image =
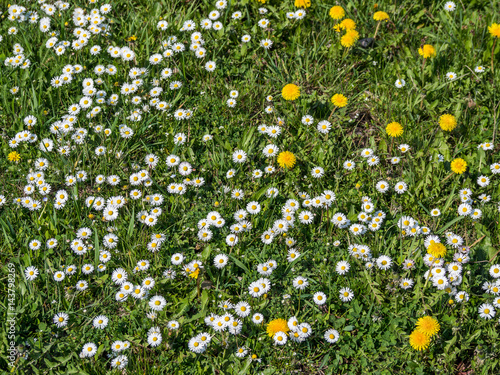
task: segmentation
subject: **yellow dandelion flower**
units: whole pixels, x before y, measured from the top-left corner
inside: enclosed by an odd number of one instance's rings
[[[295,0],[295,4],[294,2],[295,7],[307,8],[311,6],[311,1],[309,0]]]
[[[334,20],[338,20],[343,18],[345,16],[345,12],[343,8],[340,6],[334,6],[330,9],[329,14]]]
[[[347,31],[353,30],[356,28],[356,24],[352,19],[346,18],[348,19],[344,19],[339,25],[339,28],[343,29]]]
[[[18,162],[22,159],[21,158],[20,154],[16,151],[13,151],[8,154],[7,159],[12,162]]]
[[[289,330],[288,325],[286,320],[282,319],[274,319],[268,323],[266,330],[269,336],[272,337],[278,332],[282,332],[287,333]]]
[[[282,91],[282,95],[285,100],[293,101],[300,97],[300,89],[297,85],[293,84],[288,84],[283,87]]]
[[[488,30],[491,36],[493,37],[500,38],[500,24],[494,23],[490,26],[488,26]]]
[[[454,173],[459,174],[461,174],[465,172],[467,168],[467,162],[463,159],[459,158],[455,158],[451,163],[451,169]]]
[[[441,116],[439,120],[439,124],[442,130],[448,131],[452,131],[457,125],[457,121],[455,117],[453,115],[449,114],[445,114]]]
[[[189,274],[189,277],[196,279],[198,278],[200,270],[198,267],[195,271]]]
[[[389,136],[394,137],[398,137],[402,135],[403,133],[403,128],[401,124],[397,122],[392,122],[388,124],[386,128],[386,132]]]
[[[341,37],[341,45],[344,47],[348,48],[353,46],[359,38],[359,33],[355,30],[349,30],[346,34]]]
[[[436,54],[435,48],[431,45],[426,44],[421,48],[418,49],[419,54],[425,58],[425,59],[434,57]]]
[[[336,94],[332,96],[331,101],[336,107],[344,107],[348,104],[348,100],[344,95],[340,94]]]
[[[446,247],[441,243],[434,242],[429,245],[427,249],[427,253],[431,254],[433,257],[437,258],[441,258],[445,256],[447,251]]]
[[[430,337],[431,337],[438,333],[440,329],[440,325],[436,319],[430,316],[424,316],[426,317],[419,318],[416,324],[417,327],[416,330]]]
[[[284,151],[279,154],[277,160],[278,164],[283,168],[286,167],[290,169],[294,166],[296,162],[296,158],[294,154],[293,153],[288,151]]]
[[[413,349],[416,350],[421,351],[427,349],[430,343],[430,337],[416,330],[410,334],[409,338],[409,342]]]
[[[389,16],[386,12],[380,11],[374,13],[373,18],[376,21],[382,21],[386,20],[387,22],[390,18]]]

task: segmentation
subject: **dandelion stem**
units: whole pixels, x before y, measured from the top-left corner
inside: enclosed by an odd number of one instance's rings
[[[441,185],[443,183],[448,179],[455,173],[453,172],[450,173],[450,174],[441,181]]]
[[[495,37],[493,44],[491,55],[491,69],[493,76],[494,74],[494,53],[497,39]]]
[[[381,21],[379,21],[377,25],[373,39],[375,40],[376,37],[379,29],[379,27],[381,23]]]
[[[421,79],[422,83],[422,90],[423,92],[421,101],[420,105],[420,109],[422,109],[424,97],[425,97],[424,89],[425,83],[425,75],[424,71],[426,59],[424,57],[422,64],[422,75]]]
[[[329,122],[334,113],[337,107],[334,107],[328,119]]]

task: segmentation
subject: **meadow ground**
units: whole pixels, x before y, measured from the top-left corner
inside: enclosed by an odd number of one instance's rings
[[[0,45],[0,237],[2,326],[0,368],[19,374],[296,374],[493,374],[499,372],[500,262],[500,158],[498,154],[500,55],[500,1],[451,1],[187,0],[79,0],[68,2],[26,1],[1,2]]]

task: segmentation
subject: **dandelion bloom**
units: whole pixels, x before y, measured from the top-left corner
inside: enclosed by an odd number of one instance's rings
[[[298,7],[307,8],[311,6],[311,1],[309,0],[295,0],[295,4],[294,2],[295,7]]]
[[[338,20],[343,18],[345,16],[345,12],[343,8],[340,6],[334,6],[330,9],[329,14],[334,20]]]
[[[355,30],[349,30],[346,34],[341,37],[341,44],[342,46],[347,48],[352,47],[359,38],[359,33]]]
[[[336,94],[332,96],[331,101],[336,107],[344,107],[348,104],[348,100],[344,95],[340,94]]]
[[[285,166],[290,169],[294,166],[296,162],[296,158],[294,154],[293,153],[288,151],[284,151],[279,154],[277,160],[278,163],[283,169]]]
[[[435,318],[428,316],[424,316],[426,317],[419,318],[416,324],[417,327],[416,330],[430,337],[431,337],[438,333],[440,329],[440,325],[438,322]]]
[[[198,278],[200,270],[198,267],[195,271],[189,274],[189,277],[196,279]]]
[[[461,174],[465,172],[467,168],[467,163],[464,159],[458,158],[456,159],[454,159],[451,163],[451,169],[454,173],[459,174]]]
[[[297,85],[293,84],[288,84],[283,87],[282,91],[282,95],[285,100],[293,101],[300,97],[300,89]]]
[[[268,323],[266,330],[269,336],[272,337],[278,332],[282,332],[287,333],[289,330],[289,328],[286,320],[282,319],[274,319]]]
[[[389,20],[389,16],[386,12],[380,11],[374,13],[373,18],[376,21],[380,21]]]
[[[427,252],[436,258],[440,258],[445,256],[447,251],[445,246],[441,243],[434,242],[429,245],[427,249]]]
[[[348,18],[349,19],[345,19],[338,25],[340,29],[344,29],[347,31],[353,30],[356,28],[356,24],[353,20]]]
[[[488,30],[492,37],[500,38],[500,24],[494,23],[490,26],[488,26]]]
[[[417,330],[415,330],[410,334],[409,338],[409,342],[413,349],[420,351],[423,350],[427,349],[430,343],[430,337],[424,334]]]
[[[418,53],[426,59],[429,58],[434,57],[436,54],[435,48],[431,45],[426,44],[421,48],[419,48]]]
[[[9,161],[14,162],[18,162],[22,159],[21,158],[20,154],[16,151],[13,151],[9,153],[7,157]]]
[[[456,119],[453,115],[449,114],[445,114],[441,116],[439,120],[439,124],[441,128],[442,129],[446,131],[451,131],[456,127],[457,123]]]
[[[394,137],[398,137],[402,135],[403,133],[403,128],[401,124],[397,122],[392,122],[388,124],[386,128],[386,132],[389,136]]]

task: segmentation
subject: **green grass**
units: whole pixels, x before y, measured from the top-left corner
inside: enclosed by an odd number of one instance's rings
[[[57,374],[97,374],[122,371],[111,369],[111,342],[126,339],[132,344],[126,351],[129,373],[229,374],[280,373],[333,374],[491,374],[499,372],[498,313],[491,321],[479,318],[478,307],[499,298],[482,290],[492,264],[500,264],[499,181],[488,166],[498,162],[499,78],[500,43],[490,36],[487,26],[500,21],[500,3],[492,1],[458,2],[455,12],[443,11],[445,1],[378,2],[340,2],[362,38],[373,37],[377,24],[372,14],[379,10],[387,12],[391,20],[380,25],[375,42],[368,48],[343,48],[328,12],[335,3],[313,0],[303,20],[287,20],[286,13],[295,9],[293,1],[231,1],[221,13],[222,31],[201,30],[208,57],[199,60],[189,49],[191,33],[178,31],[188,18],[198,22],[214,9],[214,1],[174,0],[115,0],[106,19],[111,35],[93,35],[85,48],[58,56],[44,46],[49,37],[32,24],[8,21],[8,5],[2,2],[0,56],[0,195],[6,196],[6,204],[0,207],[0,258],[2,262],[2,320],[7,328],[8,263],[15,264],[16,348],[20,353],[10,368],[6,327],[1,333],[0,367],[16,373]],[[135,107],[123,94],[116,106],[103,104],[101,114],[89,120],[81,110],[75,127],[89,131],[84,144],[77,145],[68,134],[59,139],[49,130],[82,96],[83,78],[98,78],[93,69],[97,65],[116,65],[117,75],[102,75],[98,90],[119,94],[131,67],[146,67],[149,73],[136,94],[148,105],[153,81],[166,66],[177,72],[159,84],[164,90],[160,98],[177,108],[194,109],[192,119],[181,121],[152,107],[136,123],[128,118]],[[425,281],[425,236],[405,237],[396,225],[402,215],[410,216],[445,241],[447,231],[462,237],[472,260],[463,266],[463,280],[456,290],[469,293],[469,302],[449,305],[450,295]],[[304,342],[275,346],[264,325],[259,326],[244,317],[242,334],[216,333],[203,322],[210,313],[222,315],[219,301],[246,302],[266,320],[295,317],[310,324],[314,333]],[[312,198],[332,189],[337,198],[329,209],[307,208],[316,214],[310,226],[298,223],[265,246],[260,235],[281,217],[284,203],[306,191]],[[135,216],[152,207],[142,200],[128,200],[113,223],[102,221],[99,212],[84,205],[86,197],[126,196],[136,187],[145,194],[163,194],[162,214],[154,228],[140,223]],[[154,321],[148,318],[148,299],[117,302],[114,297],[119,288],[110,280],[113,269],[124,267],[134,285],[151,275],[157,283],[149,294],[165,296],[167,304]],[[387,215],[380,230],[355,238],[349,230],[336,228],[329,220],[339,211],[356,223],[363,195]],[[12,202],[25,194],[26,177],[40,156],[50,161],[44,179],[53,189],[39,211],[30,211]],[[190,178],[203,177],[206,185],[177,196],[167,192],[170,183],[184,180],[164,159],[172,153],[195,168]],[[442,325],[427,350],[416,352],[407,341],[418,318],[429,314]],[[263,211],[251,217],[252,229],[239,236],[239,243],[231,248],[225,243],[235,212],[258,200]],[[73,41],[72,11],[78,6],[88,12],[96,6],[82,0],[50,18],[59,40]],[[366,270],[363,262],[347,254],[352,243],[368,245],[374,258],[386,254],[394,262],[390,270]],[[250,298],[247,285],[261,277],[256,266],[273,258],[279,265],[269,277],[273,285],[266,297]],[[120,240],[105,271],[84,275],[80,266],[89,263],[98,268],[104,237],[111,230]],[[8,161],[10,139],[27,128],[23,121],[28,114],[37,117],[37,124],[29,130],[39,141],[18,146],[19,162]],[[223,229],[212,228],[214,236],[208,244],[197,239],[197,223],[215,209],[227,220]],[[150,55],[164,51],[160,43],[174,34],[188,49],[155,67],[149,64]],[[130,186],[129,178],[137,165],[146,170],[144,157],[151,152],[160,158],[157,167],[150,170],[151,186]],[[295,154],[298,162],[293,169],[279,168],[275,157],[266,159],[261,151],[269,142]],[[472,189],[473,207],[482,209],[482,218],[476,221],[456,215],[462,188]],[[82,226],[92,228],[91,249],[83,256],[75,255],[69,244]],[[186,276],[180,266],[172,266],[171,254],[184,253],[185,263],[200,259],[204,266],[197,280]],[[68,64],[85,67],[70,84],[55,89],[49,82]],[[18,42],[32,65],[28,69],[12,68],[4,64]],[[195,354],[188,349],[188,340],[202,332],[215,334],[205,353]],[[75,147],[68,156],[39,150],[38,143],[43,138]],[[135,61],[112,59],[105,50],[109,45],[134,49]],[[292,103],[281,98],[281,89],[290,82],[300,86],[302,96]],[[274,139],[257,131],[260,124],[274,125],[283,118],[282,134]],[[53,273],[74,263],[79,271],[59,284],[53,280]],[[64,188],[71,196],[62,211],[53,208],[54,192]],[[156,325],[161,328],[163,343],[155,348],[147,344],[148,330]],[[440,115],[453,114],[459,125],[450,133],[439,128]],[[29,243],[35,239],[44,242],[55,237],[60,245],[53,249],[30,250]],[[289,264],[285,241],[292,236],[302,256]],[[400,138],[389,138],[384,129],[392,120],[403,124],[404,132]],[[82,170],[88,172],[88,179],[68,188],[63,178]],[[166,235],[159,252],[152,253],[146,248],[152,234]],[[457,157],[468,161],[465,174],[452,174],[449,163]],[[370,168],[359,153],[371,147],[381,162]],[[417,50],[426,43],[435,46],[436,56],[424,62]],[[86,342],[95,342],[99,352],[91,358],[78,358]],[[347,107],[335,109],[329,99],[338,92],[350,99]],[[120,185],[96,184],[96,175],[119,175]],[[58,329],[51,320],[58,311],[69,314],[69,325]],[[259,179],[251,178],[252,170],[274,164],[276,171]],[[291,286],[295,276],[306,276],[310,285],[301,293]],[[229,255],[228,265],[221,270],[213,267],[213,257],[220,253]],[[322,336],[330,327],[340,332],[340,341],[329,345]],[[91,321],[101,313],[110,319],[104,330],[94,329]],[[335,273],[336,263],[347,259],[352,266],[346,277]],[[235,356],[237,347],[246,346],[261,362]],[[240,148],[249,155],[245,164],[234,164],[231,154]],[[347,304],[337,296],[342,287],[352,288],[355,298]],[[333,126],[327,135],[319,134],[315,124],[328,118]],[[326,305],[316,306],[311,296],[321,290],[329,297]],[[24,269],[34,265],[41,274],[33,281],[25,280]],[[133,128],[134,136],[127,140],[118,136],[121,123]],[[379,180],[388,180],[392,191],[382,195],[374,188]],[[230,90],[239,90],[236,108],[226,106]],[[244,190],[244,200],[234,200],[224,187]],[[400,196],[392,189],[399,180],[408,183],[408,191]],[[150,260],[148,271],[132,272],[138,260]],[[319,165],[326,171],[321,179],[312,178],[310,170]],[[398,284],[406,276],[416,283],[406,292]],[[187,143],[176,146],[172,135],[185,132]],[[405,258],[415,259],[416,267],[411,272],[402,268]],[[44,16],[39,4],[27,1],[23,6]],[[479,187],[476,181],[481,174],[492,179],[487,187]],[[172,79],[183,82],[181,90],[171,91],[167,86]],[[265,113],[267,95],[273,95],[273,114]],[[265,37],[275,42],[268,51],[258,45]],[[97,124],[112,131],[110,137],[92,130]],[[270,199],[265,193],[270,186],[279,189],[279,196]],[[178,332],[166,329],[170,319],[181,323]],[[178,272],[172,281],[161,274],[170,267]],[[103,47],[100,55],[91,56],[88,49],[95,44]],[[166,32],[156,29],[160,17],[170,24]],[[264,31],[256,23],[266,17],[272,26]],[[302,116],[314,116],[314,126],[302,125]],[[350,172],[342,167],[348,158],[358,165]],[[218,65],[213,73],[203,69],[209,59]],[[97,157],[93,150],[104,145],[110,153]],[[75,284],[85,279],[90,287],[77,292]],[[493,151],[477,148],[484,141],[495,144]],[[477,198],[483,193],[491,196],[491,201],[482,205]],[[445,262],[452,262],[455,250],[449,245]],[[231,167],[238,171],[234,179],[225,178]],[[433,218],[429,212],[437,206],[443,214]],[[410,152],[400,153],[399,144],[409,144]],[[444,75],[454,71],[458,78],[450,82]],[[397,78],[406,80],[404,88],[395,88]],[[242,20],[231,20],[234,11],[242,12]],[[245,33],[253,38],[247,45],[240,41]],[[11,26],[18,27],[17,35],[7,35]],[[270,12],[259,16],[258,7],[266,7]],[[399,164],[390,164],[391,157],[402,157]],[[486,69],[482,74],[473,70],[480,64]],[[213,135],[212,141],[202,142],[205,134]],[[19,86],[16,96],[8,90]]]

